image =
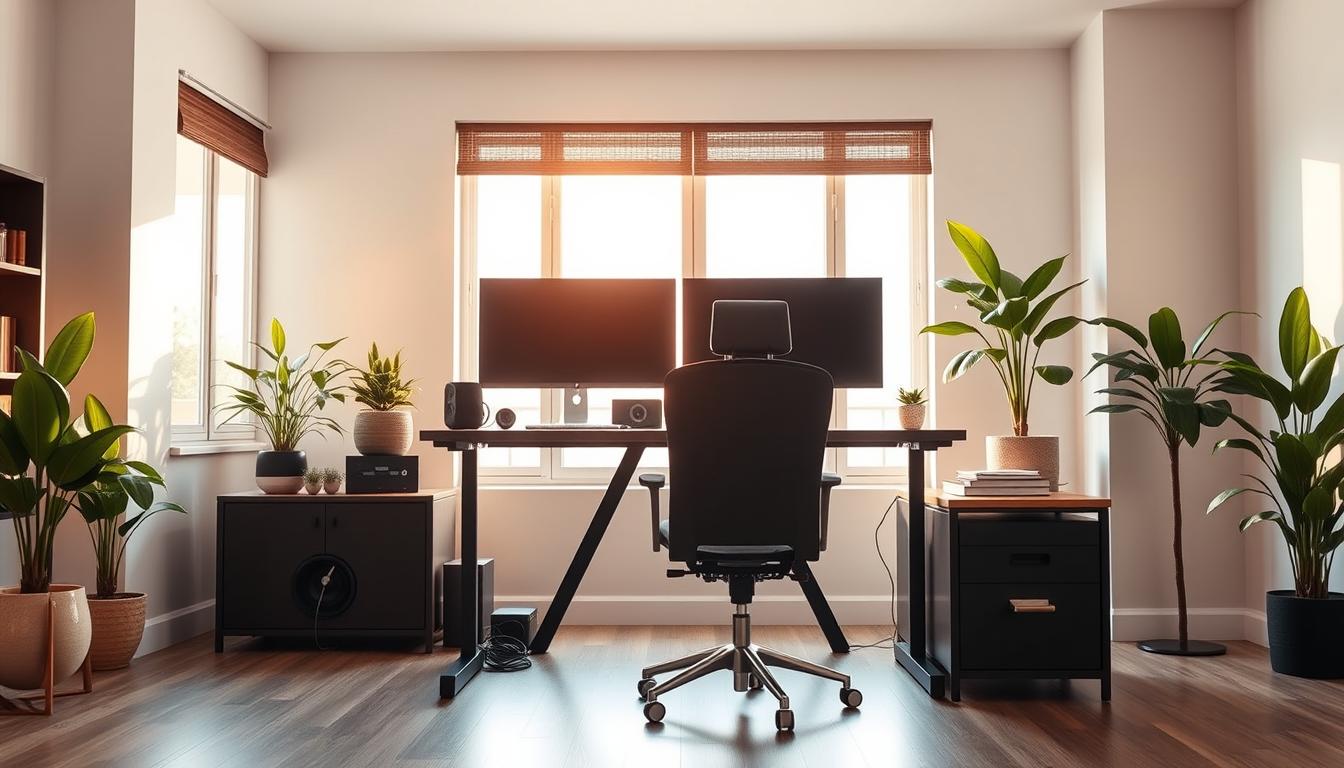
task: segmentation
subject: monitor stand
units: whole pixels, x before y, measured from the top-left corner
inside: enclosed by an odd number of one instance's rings
[[[575,384],[574,386],[564,388],[563,422],[567,424],[588,424],[588,392],[586,387]]]

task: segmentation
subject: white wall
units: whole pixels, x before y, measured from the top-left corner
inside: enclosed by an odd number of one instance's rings
[[[1247,309],[1258,311],[1264,319],[1245,323],[1245,350],[1280,373],[1275,329],[1284,300],[1292,288],[1305,284],[1312,302],[1313,323],[1337,343],[1344,338],[1344,254],[1340,247],[1344,206],[1340,177],[1344,158],[1344,51],[1338,43],[1338,31],[1344,27],[1344,5],[1333,0],[1299,0],[1290,3],[1250,0],[1236,12],[1236,25],[1239,119],[1242,300]],[[1245,604],[1252,612],[1246,636],[1264,642],[1264,591],[1293,587],[1291,571],[1282,540],[1269,526],[1259,526],[1245,535]],[[1331,580],[1333,590],[1344,591],[1344,573],[1337,569]],[[1256,471],[1259,467],[1248,462],[1243,470]]]
[[[1067,51],[1011,52],[278,55],[271,56],[272,173],[263,190],[261,316],[281,316],[293,341],[350,336],[343,353],[358,356],[371,340],[404,348],[413,374],[424,379],[417,421],[426,427],[439,422],[438,390],[453,374],[454,120],[788,120],[932,118],[934,126],[936,182],[933,195],[934,271],[938,276],[969,274],[941,227],[945,217],[970,222],[989,236],[1006,266],[1020,272],[1071,249],[1069,77]],[[549,596],[600,494],[595,490],[496,490],[482,496],[482,553],[499,555],[499,595]],[[641,602],[706,592],[703,587],[663,579],[664,561],[648,550],[646,499],[630,493],[583,589],[591,620]],[[841,489],[832,523],[839,539],[817,570],[833,597],[869,607],[866,620],[882,621],[886,580],[872,549],[872,531],[891,493]],[[987,368],[936,392],[935,424],[968,427],[970,441],[940,455],[940,472],[982,465],[984,435],[1007,433],[1011,423]],[[1077,391],[1043,386],[1031,421],[1034,433],[1065,435],[1063,476],[1074,480]],[[453,481],[449,457],[419,445],[425,486],[445,486]],[[336,463],[352,448],[347,442],[311,440],[304,444],[313,462]],[[962,345],[945,339],[936,345],[937,372]],[[939,294],[933,306],[940,320],[966,314]],[[700,620],[722,620],[722,595],[714,592]],[[681,620],[701,609],[687,604],[685,611],[665,613],[665,619]],[[1070,345],[1060,344],[1056,355],[1071,358]],[[794,604],[788,618],[807,620]]]

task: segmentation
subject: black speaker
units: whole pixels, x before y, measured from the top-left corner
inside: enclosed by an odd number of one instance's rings
[[[456,559],[443,564],[442,570],[443,578],[443,643],[445,647],[461,647],[460,615],[461,611],[461,578],[462,568],[460,559]],[[486,620],[493,612],[493,558],[478,558],[478,633],[477,644],[486,640]]]
[[[662,401],[657,399],[613,399],[612,404],[613,423],[636,428],[662,428]]]
[[[445,385],[444,396],[444,422],[447,427],[453,429],[479,429],[489,421],[489,408],[484,404],[481,384],[474,382],[451,382]]]
[[[499,428],[506,430],[512,428],[516,422],[516,414],[512,409],[506,408],[501,408],[496,414],[495,421]]]
[[[528,607],[508,607],[495,610],[490,618],[491,634],[493,638],[509,637],[529,646],[536,634],[538,625],[536,608]]]

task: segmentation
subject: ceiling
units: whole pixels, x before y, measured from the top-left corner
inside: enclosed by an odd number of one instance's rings
[[[540,50],[737,50],[1062,47],[1068,45],[1101,10],[1131,7],[1231,7],[1242,0],[567,0],[209,0],[223,15],[268,50],[282,52],[358,52]]]

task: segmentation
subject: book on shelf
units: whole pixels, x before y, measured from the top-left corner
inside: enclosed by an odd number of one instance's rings
[[[996,469],[994,470],[961,470],[957,472],[957,477],[963,479],[1036,479],[1041,477],[1039,470],[1013,469]]]
[[[968,485],[955,481],[944,481],[943,486],[943,491],[951,495],[962,496],[1046,496],[1051,493],[1048,484],[1025,486],[1026,485],[985,487]]]
[[[0,315],[0,372],[11,372],[19,370],[13,365],[14,359],[13,349],[16,343],[16,320],[13,316]]]

